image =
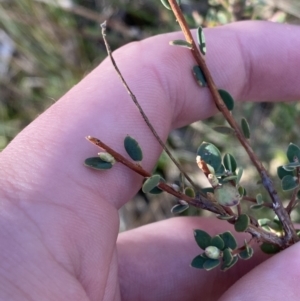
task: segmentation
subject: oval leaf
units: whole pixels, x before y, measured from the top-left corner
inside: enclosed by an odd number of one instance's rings
[[[220,264],[220,260],[218,259],[208,259],[204,262],[203,267],[204,269],[208,271],[211,270],[216,267]]]
[[[252,248],[250,247],[249,247],[245,249],[238,254],[238,255],[241,259],[246,260],[250,259],[253,255],[254,252]]]
[[[124,146],[127,153],[133,161],[142,161],[143,157],[143,154],[141,149],[137,141],[133,138],[129,136],[126,136],[125,140],[124,138]]]
[[[300,162],[300,148],[296,145],[292,143],[290,143],[287,150],[287,157],[290,163],[291,162],[296,162],[296,161]]]
[[[279,252],[280,250],[280,248],[276,245],[271,244],[267,243],[262,243],[260,246],[261,249],[264,253],[269,254],[275,254]]]
[[[231,251],[229,248],[226,248],[223,252],[223,264],[227,266],[228,265],[232,262],[233,258]]]
[[[84,163],[86,167],[92,168],[98,170],[106,170],[112,168],[112,163],[105,161],[104,161],[99,157],[90,157],[92,158],[87,158]]]
[[[203,142],[200,146],[197,151],[197,155],[199,155],[203,161],[213,167],[216,172],[221,166],[222,161],[221,154],[217,147],[212,144],[205,142]]]
[[[191,187],[186,187],[184,191],[185,195],[186,195],[192,198],[195,198],[195,192],[193,188]]]
[[[238,171],[237,172],[237,178],[236,183],[239,184],[242,176],[243,174],[243,168],[239,167]]]
[[[161,178],[160,175],[154,175],[152,176],[148,178],[147,178],[142,187],[142,191],[145,193],[148,193],[153,189],[158,186],[159,183]]]
[[[194,235],[196,242],[201,249],[204,250],[205,250],[206,247],[210,246],[211,240],[211,236],[206,232],[202,230],[194,230]]]
[[[211,246],[213,246],[219,249],[220,250],[222,250],[225,246],[224,240],[218,235],[217,235],[215,236],[211,239],[210,247]]]
[[[197,32],[197,39],[199,47],[200,50],[203,55],[207,54],[206,53],[206,43],[204,33],[202,27],[198,27]]]
[[[191,266],[195,268],[202,269],[204,269],[204,263],[208,260],[207,258],[202,256],[203,255],[199,255],[195,257],[191,263]]]
[[[229,220],[233,218],[233,216],[221,215],[216,215],[217,218],[221,220]]]
[[[236,231],[239,232],[243,232],[248,228],[250,221],[249,216],[245,214],[241,214],[237,219],[234,226]]]
[[[236,180],[237,178],[237,176],[235,175],[231,175],[233,176],[229,176],[222,179],[222,183],[225,183],[229,181]],[[240,195],[242,195],[241,193]]]
[[[283,166],[279,166],[277,169],[277,174],[280,179],[284,179],[282,178],[287,175],[293,176],[294,175],[293,171],[288,171],[283,168]]]
[[[246,119],[244,118],[242,118],[241,121],[241,127],[243,134],[246,139],[250,139],[250,128],[248,123]]]
[[[259,210],[265,207],[266,206],[264,206],[260,204],[255,204],[257,205],[252,205],[251,204],[250,209],[255,210]]]
[[[224,103],[229,111],[232,111],[234,107],[234,101],[231,95],[225,90],[219,89],[218,91]]]
[[[165,7],[166,8],[169,10],[171,10],[171,8],[169,4],[168,0],[161,0],[161,2]]]
[[[189,205],[188,204],[184,205],[180,204],[175,205],[173,208],[172,206],[171,212],[175,214],[178,214],[183,212],[189,208]]]
[[[281,183],[283,191],[288,191],[293,189],[299,186],[299,183],[297,183],[297,178],[290,175],[286,175],[286,177],[285,175],[281,181]]]
[[[226,126],[215,126],[217,127],[213,127],[213,130],[219,133],[227,135],[232,134],[235,132],[234,129],[231,128]]]
[[[154,187],[151,191],[148,192],[151,194],[156,194],[156,195],[161,193],[164,191],[162,190],[158,187]],[[166,182],[164,178],[161,177],[160,180],[160,182],[164,182],[165,183]]]
[[[260,193],[256,195],[256,200],[257,204],[261,205],[262,203],[263,205],[263,199],[261,194]]]
[[[295,168],[300,167],[300,162],[294,162],[281,166],[287,171],[294,170]]]
[[[170,41],[169,44],[173,46],[178,46],[190,49],[192,48],[192,45],[186,41],[184,40],[172,40],[174,41]]]
[[[231,260],[230,264],[226,265],[224,263],[221,267],[221,271],[225,271],[229,269],[234,266],[237,262],[238,260],[238,256],[234,256],[232,262]]]
[[[206,87],[207,85],[206,79],[203,72],[199,66],[197,65],[193,67],[192,71],[195,78],[198,84],[202,87]]]
[[[235,159],[232,155],[227,153],[228,154],[225,154],[223,159],[223,163],[226,169],[232,172],[236,172],[235,171],[237,167],[237,164]]]
[[[234,237],[231,232],[227,231],[225,232],[221,234],[220,233],[220,237],[223,239],[225,246],[226,247],[232,249],[230,250],[235,250],[237,247],[237,243]]]

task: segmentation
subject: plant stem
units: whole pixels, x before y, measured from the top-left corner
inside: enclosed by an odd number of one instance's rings
[[[204,197],[199,195],[199,199],[195,199],[191,198],[184,194],[175,190],[170,186],[162,182],[159,184],[159,188],[173,195],[179,199],[181,199],[185,201],[189,204],[195,207],[210,211],[211,212],[222,215],[227,215],[226,210],[222,206],[217,203],[212,202]],[[86,139],[90,142],[106,151],[115,158],[116,161],[121,163],[140,175],[145,178],[151,177],[150,173],[143,169],[141,165],[133,163],[111,148],[99,139],[87,135]]]
[[[202,209],[207,210],[213,213],[224,216],[232,216],[232,219],[227,222],[234,224],[237,217],[237,215],[233,213],[231,209],[222,206],[217,203],[213,202],[202,196],[199,196],[199,199],[195,199],[191,198],[184,194],[175,190],[170,186],[163,182],[160,182],[158,186],[160,189],[172,195],[181,200],[186,201],[190,205]],[[130,169],[139,174],[143,177],[151,177],[150,173],[143,169],[141,165],[132,162],[128,160],[123,156],[98,139],[87,135],[86,139],[93,144],[103,149],[113,156],[117,162],[121,163]],[[251,236],[260,241],[266,242],[278,245],[279,247],[283,248],[286,246],[283,243],[282,239],[273,234],[267,232],[260,228],[256,226],[257,222],[253,222],[253,224],[250,224],[245,232],[248,232]]]
[[[192,46],[190,50],[192,53],[197,63],[203,72],[207,82],[208,87],[211,93],[216,106],[222,113],[224,117],[229,124],[235,131],[236,136],[245,150],[262,178],[262,182],[272,201],[274,210],[281,222],[285,231],[285,235],[284,239],[287,244],[293,243],[299,240],[291,220],[280,199],[266,170],[252,149],[248,141],[244,136],[238,125],[227,108],[222,99],[214,82],[210,72],[201,53],[200,52],[193,38],[187,23],[176,1],[177,0],[168,0],[174,14],[185,36],[187,42],[191,44]]]
[[[196,189],[196,185],[181,167],[180,165],[173,156],[160,137],[149,120],[147,116],[143,110],[137,99],[126,82],[119,69],[115,61],[110,47],[106,38],[106,22],[105,22],[101,24],[102,32],[103,39],[105,44],[108,55],[112,63],[126,90],[130,96],[134,103],[138,109],[148,127],[151,131],[156,139],[163,149],[167,154],[179,170],[185,177],[192,186]]]

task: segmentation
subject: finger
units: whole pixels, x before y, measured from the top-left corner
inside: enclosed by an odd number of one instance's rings
[[[300,265],[299,254],[300,248],[299,244],[295,244],[286,250],[274,256],[257,267],[243,277],[234,285],[230,288],[220,300],[221,301],[237,301],[244,300],[242,301],[259,300],[270,300],[274,301],[285,300],[294,301],[299,300],[299,295],[300,291],[299,284],[299,273]]]
[[[184,301],[195,300],[209,300],[216,300],[232,285],[240,278],[267,257],[260,252],[255,252],[255,256],[247,261],[239,260],[237,264],[229,270],[225,272],[221,272],[219,268],[209,271],[199,270],[189,266],[193,258],[203,252],[196,244],[193,234],[193,229],[199,229],[206,230],[209,234],[214,235],[219,234],[228,230],[233,230],[231,226],[224,222],[211,219],[195,217],[191,218],[175,218],[142,227],[120,234],[117,242],[119,262],[119,275],[122,300],[141,300],[145,301],[172,300]],[[241,247],[244,238],[249,238],[249,235],[237,235],[232,231],[239,239],[239,244]]]
[[[96,173],[84,168],[82,163],[86,157],[95,155],[97,150],[82,138],[88,135],[99,137],[120,152],[124,153],[122,142],[126,133],[136,137],[143,149],[145,154],[143,165],[146,169],[151,170],[161,150],[131,101],[119,80],[110,62],[106,60],[97,68],[19,135],[1,154],[1,169],[0,178],[12,185],[16,191],[27,191],[43,198],[51,199],[58,204],[62,203],[82,208],[82,198],[86,207],[90,203],[86,200],[104,199],[119,207],[136,192],[141,183],[141,179],[123,167],[117,166],[111,171],[103,173]],[[300,45],[299,28],[291,25],[281,25],[264,22],[244,22],[214,29],[210,29],[206,32],[208,48],[207,61],[217,85],[230,91],[236,99],[269,100],[294,99],[300,95],[300,86],[295,84],[300,61],[297,51]],[[215,112],[208,90],[199,88],[191,77],[191,67],[195,64],[191,55],[187,50],[169,46],[168,41],[182,37],[179,32],[156,37],[137,43],[133,43],[116,52],[115,57],[123,74],[161,137],[165,138],[172,126],[178,126],[207,117]],[[62,189],[64,193],[56,193]]]

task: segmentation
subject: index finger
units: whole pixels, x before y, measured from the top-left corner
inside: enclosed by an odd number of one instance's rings
[[[151,170],[162,150],[147,127],[120,82],[110,62],[106,60],[22,132],[1,154],[1,169],[0,177],[18,191],[26,189],[33,190],[42,197],[81,208],[82,196],[91,201],[107,200],[118,208],[135,193],[141,183],[141,179],[121,165],[108,172],[95,174],[83,166],[84,158],[95,155],[96,149],[84,141],[84,136],[91,135],[100,138],[119,152],[123,153],[123,140],[127,133],[133,136],[139,141],[146,155],[143,164],[145,169]],[[207,62],[218,87],[226,89],[238,100],[291,100],[300,97],[300,85],[296,84],[300,63],[300,57],[297,52],[300,47],[300,27],[262,22],[242,22],[206,31],[208,49]],[[192,78],[191,67],[195,64],[191,55],[184,49],[168,46],[170,40],[182,38],[182,33],[170,33],[127,45],[115,53],[116,60],[123,74],[160,136],[166,138],[171,128],[180,126],[211,116],[215,111],[208,89],[200,89]],[[62,190],[69,194],[66,198]],[[44,188],[36,190],[36,186]]]

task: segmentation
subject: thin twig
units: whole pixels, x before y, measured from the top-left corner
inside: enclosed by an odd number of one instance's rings
[[[227,215],[227,214],[223,207],[217,203],[212,202],[204,197],[199,195],[199,199],[193,199],[182,193],[173,189],[172,187],[162,182],[159,184],[159,188],[173,195],[179,199],[181,199],[185,201],[189,204],[195,207],[210,211],[211,212],[222,215]],[[106,151],[114,157],[116,161],[121,163],[126,166],[130,169],[139,174],[144,178],[151,177],[151,174],[142,168],[142,166],[134,163],[128,160],[123,156],[98,139],[87,135],[86,139],[90,142]]]
[[[287,213],[290,215],[292,210],[294,209],[297,204],[298,200],[297,195],[298,197],[299,187],[295,188],[297,189],[294,189],[292,194],[291,199],[286,208]],[[299,186],[300,180],[300,168],[297,168],[297,183]]]
[[[168,0],[174,14],[185,36],[187,42],[193,46],[190,49],[197,63],[203,72],[207,82],[208,87],[211,93],[216,106],[222,113],[224,117],[231,127],[235,130],[236,136],[247,153],[262,178],[262,182],[272,201],[274,210],[281,222],[285,231],[285,239],[288,244],[291,240],[295,242],[299,240],[291,220],[280,199],[266,170],[252,149],[248,141],[244,136],[238,125],[227,108],[222,99],[214,82],[210,72],[203,57],[200,52],[193,38],[188,25],[176,1],[177,0]]]
[[[230,209],[230,214],[225,210],[226,208],[222,206],[215,202],[213,202],[202,196],[199,197],[199,199],[193,199],[182,193],[173,189],[173,188],[164,182],[160,182],[158,186],[160,189],[171,194],[177,198],[185,201],[190,205],[194,207],[203,209],[219,215],[226,216],[232,216],[232,219],[228,220],[229,223],[234,224],[237,217]],[[113,156],[117,162],[121,163],[142,176],[143,177],[149,177],[152,175],[145,170],[144,170],[141,165],[133,163],[111,148],[100,140],[93,137],[89,136],[85,138],[93,144],[103,149]],[[270,243],[275,244],[282,248],[286,247],[285,246],[281,238],[262,229],[257,227],[257,222],[251,220],[252,224],[249,225],[246,231],[252,235],[257,240]]]
[[[107,51],[109,57],[114,67],[124,86],[134,103],[137,107],[144,120],[156,139],[167,154],[179,170],[185,177],[192,186],[196,189],[196,185],[181,167],[180,165],[173,156],[160,137],[149,120],[138,101],[136,97],[131,90],[122,75],[115,61],[110,47],[107,41],[106,36],[106,22],[105,22],[101,24],[102,32],[102,34]]]

